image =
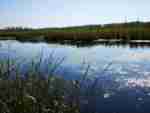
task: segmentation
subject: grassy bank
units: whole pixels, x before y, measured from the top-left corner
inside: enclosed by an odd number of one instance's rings
[[[3,30],[0,30],[0,37],[4,39],[11,39],[10,37],[14,37],[13,39],[15,39],[25,41],[61,41],[65,40],[76,41],[87,41],[87,42],[99,39],[115,39],[128,40],[126,41],[133,40],[150,40],[150,22],[132,22],[128,23],[121,23],[115,24],[97,25],[78,26],[72,27],[58,28],[32,29],[15,28],[11,28]]]

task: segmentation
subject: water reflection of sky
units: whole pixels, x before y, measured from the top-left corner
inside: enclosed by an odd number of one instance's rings
[[[129,47],[106,47],[101,45],[97,46],[80,48],[76,48],[75,46],[69,46],[54,44],[50,44],[40,43],[36,44],[28,43],[20,43],[16,41],[1,41],[0,44],[1,45],[0,50],[0,58],[4,57],[5,58],[8,54],[12,57],[16,57],[17,58],[31,60],[37,58],[41,55],[43,59],[49,58],[47,56],[52,53],[55,58],[56,59],[61,57],[65,57],[65,59],[61,66],[61,68],[66,73],[74,75],[76,75],[72,73],[78,73],[76,74],[84,73],[84,68],[82,68],[86,62],[86,64],[90,64],[90,69],[89,74],[91,71],[91,77],[100,77],[104,76],[115,80],[116,81],[122,82],[126,86],[130,84],[134,84],[143,86],[144,83],[147,86],[149,86],[149,79],[150,69],[149,65],[150,61],[150,55],[149,48],[138,48],[134,49],[134,48],[130,49]],[[111,65],[105,74],[101,75],[100,75],[103,70],[105,66],[106,65],[111,62],[113,63]],[[62,72],[61,70],[59,71]]]

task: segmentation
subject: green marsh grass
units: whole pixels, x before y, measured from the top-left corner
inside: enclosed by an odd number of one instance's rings
[[[140,22],[136,21],[138,22],[120,23],[118,23],[102,25],[96,25],[78,26],[71,27],[57,28],[52,28],[34,29],[30,29],[16,28],[0,30],[0,35],[1,39],[14,39],[22,41],[61,41],[68,40],[76,42],[77,41],[84,41],[88,42],[100,39],[108,39],[106,40],[113,39],[119,39],[128,41],[131,40],[150,40],[150,23],[148,22]]]
[[[77,41],[84,41],[88,42],[93,41],[99,39],[115,39],[128,40],[126,41],[133,40],[150,40],[150,23],[148,22],[130,22],[128,23],[119,23],[115,24],[97,25],[78,26],[71,27],[59,28],[50,28],[36,29],[32,29],[14,28],[11,29],[11,28],[4,30],[0,30],[0,35],[2,39],[7,39],[6,37],[22,41],[59,41],[68,40],[76,42]]]

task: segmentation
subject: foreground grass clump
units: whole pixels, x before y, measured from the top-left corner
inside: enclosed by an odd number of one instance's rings
[[[43,75],[37,70],[35,70],[37,66],[38,65],[32,65],[32,70],[24,75],[19,74],[18,66],[15,64],[17,63],[11,60],[9,58],[6,62],[2,61],[0,63],[0,113],[79,113],[79,104],[71,98],[69,97],[73,97],[72,92],[75,88],[76,84],[73,84],[73,81],[67,81],[62,78],[52,76],[51,74],[46,77],[41,77],[45,75]]]
[[[24,80],[20,78],[16,78],[13,80],[8,80],[0,79],[0,113],[78,113],[79,111],[79,109],[77,105],[72,100],[72,103],[68,103],[66,100],[65,89],[65,81],[59,78],[52,77],[47,80],[42,80],[36,77],[37,78],[29,78],[25,80]]]

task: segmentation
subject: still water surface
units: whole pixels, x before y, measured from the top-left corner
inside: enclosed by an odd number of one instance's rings
[[[41,43],[22,43],[17,41],[13,41],[9,40],[10,41],[0,41],[0,60],[6,60],[8,57],[12,59],[17,59],[19,64],[21,64],[19,68],[22,73],[22,75],[26,73],[29,69],[29,64],[34,60],[42,59],[42,63],[40,70],[46,75],[49,71],[46,65],[49,61],[57,62],[61,62],[58,68],[54,72],[55,75],[60,76],[66,79],[73,80],[78,80],[82,78],[88,65],[90,65],[87,76],[89,83],[97,79],[98,81],[97,85],[97,89],[101,89],[101,94],[95,97],[91,96],[92,102],[87,100],[82,97],[81,100],[82,107],[81,112],[92,112],[115,113],[119,112],[124,113],[150,113],[150,107],[149,109],[150,103],[150,47],[138,48],[131,48],[128,46],[114,46],[116,45],[111,46],[99,45],[95,45],[88,47],[79,47],[68,45],[55,44]]]

